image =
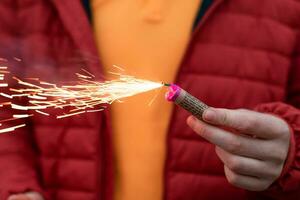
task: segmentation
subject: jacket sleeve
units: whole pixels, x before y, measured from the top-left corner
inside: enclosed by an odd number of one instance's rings
[[[35,158],[36,158],[32,137],[28,128],[22,128],[13,132],[0,134],[0,200],[6,200],[9,195],[15,193],[19,193],[27,191],[33,191],[42,192],[38,182],[37,170]],[[0,57],[9,59],[8,63],[2,59],[0,65],[9,65],[10,69],[8,70],[19,70],[23,67],[11,58],[20,56],[18,41],[17,20],[16,1],[6,0],[0,0]],[[12,110],[5,107],[0,107],[0,120],[2,120],[12,116]],[[12,122],[1,122],[0,130],[12,124],[7,124]],[[5,97],[0,97],[0,103],[8,101]],[[7,93],[7,89],[0,87],[0,92]],[[4,82],[9,82],[5,78]]]
[[[21,193],[29,191],[34,191],[42,193],[38,180],[36,167],[35,156],[31,143],[30,134],[26,129],[20,129],[11,133],[4,133],[0,135],[0,195],[0,199],[7,200],[8,196],[12,194]],[[9,112],[5,113],[9,115]],[[1,117],[4,115],[1,113]]]
[[[285,103],[280,102],[276,102],[265,104],[258,105],[255,109],[256,111],[269,113],[274,114],[282,118],[289,124],[290,128],[291,137],[290,138],[290,146],[288,155],[281,175],[277,181],[266,191],[263,194],[273,197],[276,199],[297,199],[300,194],[300,36],[297,42],[295,53],[293,57],[293,61],[291,65],[290,74],[289,80],[287,88],[287,98]]]

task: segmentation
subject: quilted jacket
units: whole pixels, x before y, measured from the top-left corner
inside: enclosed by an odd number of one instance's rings
[[[214,146],[195,134],[185,123],[188,113],[180,108],[174,108],[171,124],[167,139],[167,158],[165,162],[164,189],[164,200],[239,199],[299,199],[300,195],[300,24],[300,0],[215,0],[194,32],[176,79],[176,83],[211,106],[229,108],[245,108],[274,114],[286,120],[291,128],[291,142],[288,156],[281,176],[270,188],[262,192],[252,192],[237,188],[229,184],[224,175],[223,166],[215,153]],[[51,118],[39,116],[34,117],[27,127],[10,134],[1,134],[0,139],[0,199],[5,200],[11,194],[32,190],[40,192],[47,198],[53,200],[112,200],[114,180],[109,110],[99,113],[94,113],[58,120]],[[0,0],[0,57],[8,58],[13,72],[21,76],[39,77],[54,82],[74,80],[73,74],[84,67],[101,78],[101,65],[90,25],[79,0]],[[14,61],[13,57],[21,58],[22,62]],[[1,116],[10,115],[7,109]]]

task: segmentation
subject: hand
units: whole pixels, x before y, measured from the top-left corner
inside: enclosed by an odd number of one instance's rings
[[[262,191],[266,189],[280,176],[288,153],[290,133],[289,127],[285,121],[275,116],[242,109],[236,110],[209,108],[204,112],[203,117],[204,123],[191,116],[187,120],[188,125],[198,134],[210,142],[216,145],[216,152],[218,156],[224,164],[224,169],[227,180],[233,185],[242,188],[253,191]]]
[[[43,198],[39,193],[33,192],[26,192],[28,193],[20,194],[11,195],[7,200],[43,200]]]

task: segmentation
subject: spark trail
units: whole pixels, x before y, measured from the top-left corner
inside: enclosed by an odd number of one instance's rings
[[[21,119],[28,118],[38,114],[48,116],[53,115],[48,112],[54,109],[58,109],[60,111],[54,116],[58,119],[69,117],[89,112],[98,112],[103,110],[110,104],[121,99],[162,87],[164,84],[160,82],[155,82],[143,79],[139,79],[132,76],[126,75],[119,73],[114,73],[117,77],[116,79],[102,82],[95,81],[95,76],[87,71],[83,70],[84,73],[76,73],[77,79],[76,84],[70,84],[58,86],[58,84],[42,81],[37,78],[20,79],[16,77],[12,77],[16,84],[12,87],[4,81],[5,79],[5,75],[10,73],[5,66],[0,66],[0,96],[6,100],[0,104],[0,110],[8,110],[8,113],[14,113],[10,118],[0,119],[0,133],[3,133],[13,131],[26,125]],[[2,128],[4,123],[4,122],[17,121],[17,124]],[[25,100],[25,104],[19,103],[15,103],[13,99],[21,99]],[[17,111],[17,114],[11,111]]]

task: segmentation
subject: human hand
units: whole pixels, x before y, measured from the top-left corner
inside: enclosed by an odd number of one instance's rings
[[[43,198],[39,193],[35,192],[26,192],[28,193],[18,194],[17,194],[9,196],[10,197],[6,200],[43,200]]]
[[[290,132],[289,127],[285,121],[272,115],[260,113],[244,109],[234,110],[226,109],[208,108],[203,114],[203,118],[204,122],[198,120],[194,117],[190,116],[187,120],[188,125],[198,134],[210,142],[216,145],[216,152],[218,156],[224,164],[224,169],[227,180],[233,185],[242,188],[253,191],[262,191],[266,189],[280,176],[288,153],[290,137]]]

